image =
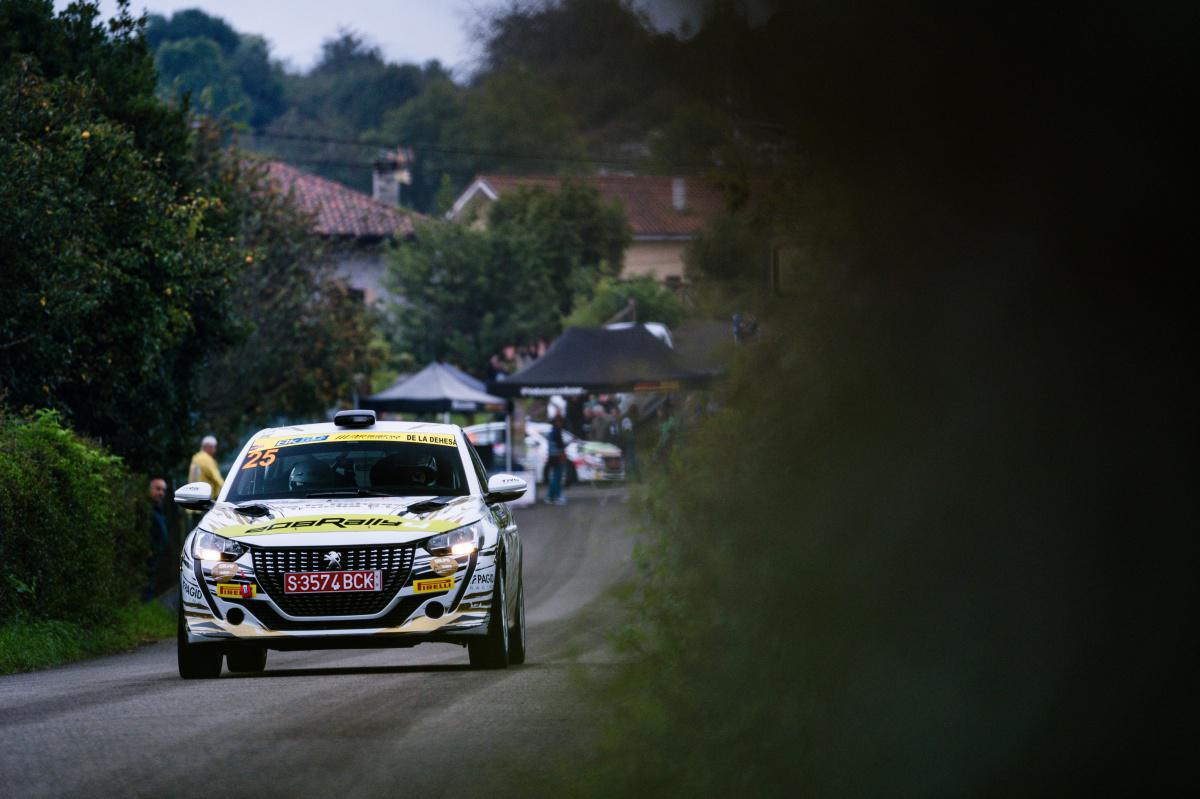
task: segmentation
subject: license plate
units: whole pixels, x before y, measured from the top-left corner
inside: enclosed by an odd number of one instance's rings
[[[377,592],[382,590],[382,570],[363,570],[357,571],[306,572],[293,572],[284,574],[284,593],[292,593]]]

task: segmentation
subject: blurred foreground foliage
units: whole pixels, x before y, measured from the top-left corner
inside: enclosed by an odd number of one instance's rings
[[[1094,4],[1075,16],[933,4],[857,11],[839,5],[795,4],[779,10],[771,54],[787,66],[762,75],[800,155],[782,173],[795,188],[773,196],[777,237],[803,256],[799,281],[763,309],[760,341],[744,346],[710,413],[703,398],[681,412],[676,447],[641,492],[645,518],[622,662],[596,679],[595,699],[610,712],[594,757],[572,760],[548,796],[806,796],[1141,795],[1195,784],[1197,690],[1189,596],[1194,592],[1195,387],[1186,384],[1196,236],[1177,167],[1191,143],[1183,136],[1182,65],[1190,59],[1189,25]],[[736,238],[706,251],[736,250]]]
[[[149,504],[145,498],[145,482],[127,470],[120,459],[69,431],[55,412],[41,411],[27,421],[0,414],[0,581],[0,617],[9,620],[58,620],[71,623],[105,623],[140,592],[145,582],[145,564],[149,551]]]

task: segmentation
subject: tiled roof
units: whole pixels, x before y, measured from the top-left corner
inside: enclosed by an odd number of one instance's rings
[[[315,216],[317,233],[328,236],[359,238],[383,238],[393,236],[405,237],[413,234],[412,215],[338,183],[300,170],[279,161],[268,161],[266,165],[268,178],[276,184],[281,192],[292,192],[298,208]]]
[[[685,208],[683,212],[676,211],[673,204],[673,178],[669,176],[621,176],[615,175],[572,177],[540,175],[533,176],[494,174],[481,174],[476,177],[498,195],[521,186],[539,186],[556,189],[562,182],[569,180],[593,186],[605,201],[618,200],[623,207],[634,236],[693,236],[726,207],[722,190],[699,178],[684,178]]]

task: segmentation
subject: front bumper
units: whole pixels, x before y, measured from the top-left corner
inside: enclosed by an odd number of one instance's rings
[[[465,643],[470,637],[486,634],[491,607],[496,566],[495,546],[458,558],[452,586],[431,590],[425,581],[445,580],[447,576],[435,574],[430,567],[431,556],[421,548],[414,548],[407,572],[383,583],[391,595],[379,598],[382,609],[367,614],[315,615],[311,606],[298,613],[296,602],[280,596],[281,572],[255,574],[253,549],[237,560],[238,574],[218,579],[212,576],[213,561],[201,561],[185,554],[181,562],[182,609],[188,640],[193,643],[253,644],[275,649],[306,649],[405,646],[437,641]],[[218,585],[243,587],[238,598],[219,596]]]

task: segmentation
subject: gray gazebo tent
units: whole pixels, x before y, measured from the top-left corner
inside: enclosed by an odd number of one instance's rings
[[[410,413],[442,413],[447,419],[451,411],[468,413],[497,412],[508,414],[509,400],[486,393],[483,382],[447,364],[432,362],[419,372],[398,380],[391,386],[378,393],[359,400],[358,407],[380,411]],[[511,471],[511,450],[507,467]]]
[[[445,364],[433,362],[417,373],[400,380],[381,392],[360,399],[359,407],[380,411],[413,413],[488,412],[504,412],[508,406],[505,399],[486,393],[482,388],[482,382],[476,381],[455,368]]]

